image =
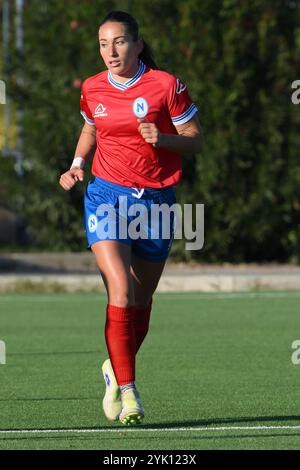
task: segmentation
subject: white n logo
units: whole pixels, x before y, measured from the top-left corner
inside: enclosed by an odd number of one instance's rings
[[[136,99],[133,104],[133,111],[136,117],[141,118],[145,117],[147,115],[149,108],[148,102],[144,98],[140,97]]]

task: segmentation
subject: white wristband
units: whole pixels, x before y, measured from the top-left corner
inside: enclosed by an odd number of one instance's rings
[[[83,169],[85,164],[85,159],[81,157],[75,157],[70,168],[77,167],[81,167],[79,168]]]

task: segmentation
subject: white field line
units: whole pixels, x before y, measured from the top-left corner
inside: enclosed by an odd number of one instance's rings
[[[212,426],[204,427],[189,427],[167,428],[142,428],[138,427],[132,428],[125,428],[108,429],[102,428],[96,429],[82,429],[78,428],[60,429],[28,429],[20,430],[22,429],[15,430],[11,429],[5,430],[0,430],[0,435],[13,434],[42,434],[65,433],[118,433],[143,432],[148,433],[155,432],[162,432],[166,433],[171,432],[192,432],[223,431],[240,431],[273,430],[300,430],[300,425],[292,425],[272,426],[262,425],[260,426],[230,426],[210,427]]]

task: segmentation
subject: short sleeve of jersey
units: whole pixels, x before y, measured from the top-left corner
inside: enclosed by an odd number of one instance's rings
[[[80,113],[88,124],[93,125],[95,125],[92,114],[88,106],[85,93],[84,86],[82,86],[80,101]]]
[[[187,89],[187,86],[177,78],[174,76],[168,94],[168,104],[169,112],[171,117],[172,123],[176,126],[183,124],[189,121],[194,115],[198,110],[196,106],[192,101]]]

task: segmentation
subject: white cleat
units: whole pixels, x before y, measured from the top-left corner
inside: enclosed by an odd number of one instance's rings
[[[133,389],[130,389],[121,394],[122,406],[122,410],[119,419],[121,423],[127,426],[132,426],[141,424],[144,417],[144,412],[141,401],[138,391]]]
[[[102,371],[104,379],[106,384],[106,388],[105,395],[103,401],[103,410],[105,415],[108,420],[113,421],[119,420],[118,419],[122,409],[122,405],[120,389],[117,383],[116,378],[109,358],[102,364]]]

